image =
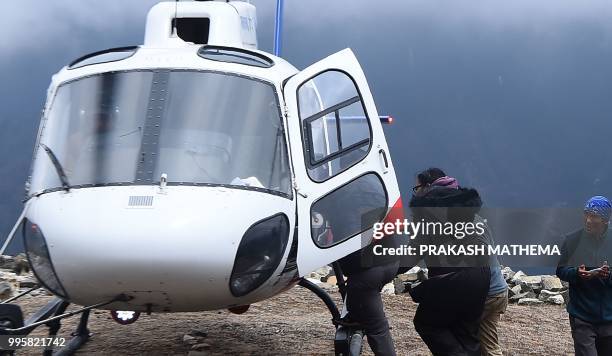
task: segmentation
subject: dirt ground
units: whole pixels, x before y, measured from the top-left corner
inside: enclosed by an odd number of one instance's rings
[[[93,335],[79,354],[91,355],[185,355],[189,353],[191,347],[183,342],[183,336],[193,330],[204,331],[207,335],[202,341],[211,346],[208,350],[196,355],[236,355],[240,354],[291,355],[297,354],[312,355],[333,354],[334,329],[331,323],[329,312],[314,294],[300,287],[297,287],[272,299],[253,305],[247,313],[238,316],[225,311],[191,313],[142,315],[136,323],[129,325],[119,325],[112,320],[108,311],[96,311],[91,315],[89,327]],[[507,355],[566,355],[574,353],[567,314],[563,307],[550,305],[534,306],[521,306],[511,305],[503,318],[500,331],[501,341]],[[428,350],[413,328],[412,321],[416,306],[407,295],[385,295],[384,300],[397,350],[399,355],[429,355]],[[47,297],[26,297],[23,304],[27,316],[37,306],[42,305]],[[69,337],[79,317],[73,317],[64,322],[60,336]],[[28,349],[17,354],[39,354],[40,350]],[[366,344],[363,354],[372,355]],[[42,328],[37,333],[42,336],[46,330]],[[339,299],[339,293],[333,293],[334,298]]]

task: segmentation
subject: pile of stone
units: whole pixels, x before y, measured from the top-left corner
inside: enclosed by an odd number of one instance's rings
[[[337,279],[332,268],[329,266],[324,266],[310,273],[306,278],[306,279],[324,289],[328,291],[333,292],[338,290],[337,283]],[[395,282],[392,282],[385,285],[382,290],[383,294],[393,295],[394,294],[399,294],[396,289]]]
[[[0,255],[0,270],[4,270],[9,271],[18,275],[25,274],[29,273],[30,271],[29,263],[25,254],[22,253],[15,256]]]
[[[329,266],[323,266],[308,274],[306,277],[307,280],[324,289],[331,292],[337,291],[337,280],[332,268]]]
[[[26,257],[24,254],[20,254],[15,256],[0,255],[0,301],[10,298],[21,292],[33,287],[37,285],[37,281],[30,271],[29,265]],[[32,295],[37,295],[43,293],[47,293],[42,288],[32,293]]]
[[[427,279],[428,273],[428,269],[416,266],[404,273],[399,275],[395,278],[393,282],[395,294],[401,294],[408,293],[409,287],[410,284]]]
[[[528,276],[523,271],[514,272],[510,267],[503,267],[502,270],[503,275],[508,285],[509,302],[521,305],[528,305],[549,304],[560,305],[567,304],[569,297],[568,285],[567,282],[562,282],[557,276],[546,275]],[[427,279],[428,269],[416,266],[408,271],[397,276],[392,283],[385,285],[382,292],[385,294],[396,294],[398,295],[408,293],[409,285],[415,282]],[[324,266],[310,273],[306,278],[310,281],[329,291],[337,291],[337,280],[332,268],[328,266]]]
[[[566,282],[562,282],[558,277],[549,275],[529,276],[521,271],[515,272],[507,266],[501,269],[508,286],[509,302],[521,305],[551,304],[560,305],[566,304],[569,300],[568,285]],[[396,277],[394,281],[395,294],[408,293],[408,285],[417,281],[427,279],[427,269],[416,266],[407,272]]]
[[[527,305],[544,304],[542,303],[561,305],[566,304],[569,300],[568,282],[562,282],[558,277],[549,275],[533,276],[529,276],[521,271],[515,272],[507,266],[501,270],[509,288],[509,302],[521,305]]]

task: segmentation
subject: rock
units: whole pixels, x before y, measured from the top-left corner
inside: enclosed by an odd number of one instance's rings
[[[570,299],[569,295],[569,291],[568,289],[563,291],[559,294],[563,297],[565,305],[566,304],[568,304]]]
[[[402,282],[413,282],[417,280],[418,278],[418,274],[416,273],[410,273],[412,274],[404,273],[406,274],[401,274],[396,277],[396,279],[400,280]]]
[[[531,292],[527,292],[523,293],[520,293],[514,296],[509,298],[509,303],[514,303],[519,301],[522,299],[536,299],[537,297],[535,293]]]
[[[535,294],[539,294],[541,292],[542,288],[540,285],[535,285],[537,286],[532,286],[532,289]]]
[[[316,285],[320,285],[324,283],[322,282],[318,279],[308,277],[305,279]]]
[[[40,288],[38,289],[33,291],[28,295],[31,296],[50,296],[54,295],[44,288]]]
[[[542,276],[542,289],[547,290],[549,290],[555,292],[561,291],[563,288],[561,281],[558,277],[554,276]]]
[[[415,266],[413,267],[404,273],[405,274],[415,274],[419,272],[422,268],[419,266]]]
[[[330,284],[323,282],[319,282],[318,286],[328,292],[336,292],[339,290],[338,286],[334,284]]]
[[[323,282],[326,282],[327,278],[332,274],[332,268],[328,266],[323,266],[310,273],[309,277],[315,279],[317,279]]]
[[[516,272],[512,271],[509,267],[504,267],[502,270],[502,274],[504,279],[508,282],[509,281],[515,276]]]
[[[383,294],[392,295],[396,294],[395,291],[395,287],[393,283],[388,283],[382,288],[382,292]]]
[[[508,302],[509,304],[513,304],[518,302],[519,299],[520,301],[520,297],[517,297],[516,295],[512,297],[510,297],[508,298]]]
[[[542,301],[535,298],[523,298],[518,301],[518,305],[536,305],[543,304],[543,302]]]
[[[0,269],[11,270],[13,270],[14,266],[14,257],[6,255],[0,255]]]
[[[19,284],[19,288],[31,288],[37,285],[38,284],[36,280],[30,275],[26,275],[24,276],[20,276],[16,279]]]
[[[183,336],[183,343],[190,345],[194,345],[198,343],[200,343],[199,342],[198,338],[195,337],[188,334],[187,334]]]
[[[10,298],[13,294],[13,288],[11,284],[5,281],[1,282],[0,283],[0,300],[4,300]]]
[[[520,284],[521,280],[520,278],[524,276],[526,276],[524,272],[520,271],[519,271],[514,274],[515,275],[511,278],[510,283],[514,284],[512,285],[516,285]]]
[[[419,266],[415,266],[406,272],[398,276],[403,282],[413,282],[419,279],[419,273],[423,274],[422,270],[423,271]]]
[[[527,295],[527,293],[520,293],[515,295],[511,297],[510,296],[508,302],[511,303],[515,303],[519,301],[521,299],[526,297]]]
[[[551,297],[556,296],[560,296],[560,293],[556,292],[552,292],[547,290],[542,290],[539,295],[538,298],[540,300],[545,302],[549,300]],[[561,298],[563,298],[562,295]]]
[[[196,351],[201,351],[210,350],[211,346],[210,344],[204,343],[199,343],[192,346],[191,350]]]
[[[317,269],[316,272],[322,275],[329,275],[331,274],[333,270],[328,264]]]
[[[524,276],[520,277],[521,282],[528,284],[533,287],[536,286],[541,286],[542,281],[542,277],[540,276]]]
[[[395,288],[395,294],[402,294],[408,292],[407,283],[406,283],[399,278],[399,276],[393,280],[394,290]]]
[[[13,270],[17,275],[21,275],[23,273],[28,273],[30,272],[30,268],[28,260],[26,255],[22,253],[15,256]]]
[[[562,286],[566,289],[570,288],[569,287],[569,282],[565,281],[560,282],[562,283]]]
[[[521,286],[515,286],[511,288],[509,288],[508,292],[508,296],[511,297],[512,297],[521,293],[522,293]]]
[[[311,272],[307,275],[307,279],[311,279],[316,280],[319,282],[321,282],[321,279],[323,276],[315,272]]]
[[[527,284],[533,288],[534,287],[541,287],[542,277],[540,276],[528,276],[521,271],[517,271],[511,280],[510,283],[514,285],[519,285],[523,283]]]
[[[12,282],[16,282],[17,280],[17,276],[15,273],[4,271],[0,271],[0,281]]]
[[[317,274],[321,276],[321,281],[326,282],[329,277],[334,276],[334,274],[333,269],[329,266],[325,266],[320,268],[315,271]]]
[[[326,279],[325,283],[332,285],[337,285],[337,280],[336,276],[328,276],[330,277],[326,277]]]
[[[516,286],[520,287],[522,293],[533,292],[534,292],[533,287],[529,284],[525,282],[519,282],[521,283]]]
[[[564,299],[562,295],[553,295],[555,296],[551,296],[547,301],[547,303],[558,305],[563,305],[564,303]]]
[[[6,284],[12,290],[9,292],[5,290],[4,292],[0,292],[0,299],[5,299],[12,296],[14,292],[18,291],[19,287],[19,284],[17,280],[17,276],[12,272],[0,271],[0,285],[5,285],[0,290],[6,289]],[[3,295],[9,293],[8,297]]]

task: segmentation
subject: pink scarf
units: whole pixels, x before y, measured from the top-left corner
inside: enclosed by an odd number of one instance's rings
[[[459,187],[457,180],[455,178],[447,176],[446,176],[439,178],[432,183],[431,186],[438,186],[456,189],[460,188]]]

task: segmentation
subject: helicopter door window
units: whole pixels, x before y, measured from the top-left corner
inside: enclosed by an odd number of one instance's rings
[[[369,173],[357,178],[317,200],[311,207],[311,232],[313,240],[318,247],[325,248],[335,245],[371,228],[377,222],[383,219],[387,210],[387,193],[379,176],[373,173]]]
[[[316,160],[320,160],[327,156],[330,153],[335,153],[339,151],[337,136],[329,134],[335,130],[337,124],[335,116],[333,114],[329,115],[326,115],[310,122],[310,140],[312,140],[312,144],[313,156]]]
[[[369,122],[364,110],[360,95],[352,79],[343,72],[331,70],[321,73],[298,88],[298,101],[304,141],[305,157],[310,178],[317,182],[322,182],[349,168],[364,158],[368,153],[371,143],[371,134]]]

